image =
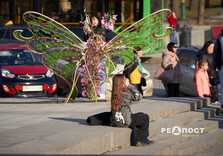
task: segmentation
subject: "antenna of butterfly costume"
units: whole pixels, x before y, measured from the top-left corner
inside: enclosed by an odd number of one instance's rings
[[[172,31],[172,27],[166,27],[164,35],[156,33],[161,29],[163,29],[162,25],[170,15],[171,11],[168,9],[162,9],[145,17],[131,25],[120,33],[107,43],[105,41],[103,34],[106,29],[111,30],[114,22],[116,19],[116,15],[114,15],[110,12],[103,15],[100,28],[95,29],[90,19],[90,15],[85,9],[85,19],[80,23],[84,24],[83,30],[91,30],[89,31],[85,31],[89,36],[86,44],[76,35],[67,28],[58,22],[48,17],[37,12],[30,11],[23,13],[23,18],[29,27],[28,30],[32,33],[32,37],[28,37],[22,36],[22,30],[15,30],[13,34],[15,38],[26,42],[30,51],[37,53],[42,55],[42,60],[44,65],[67,82],[70,87],[70,91],[64,103],[68,102],[70,98],[75,99],[78,91],[76,85],[80,77],[83,92],[82,90],[82,95],[87,97],[90,99],[94,98],[97,102],[100,86],[104,83],[109,82],[109,76],[116,68],[117,64],[127,65],[135,60],[134,55],[132,51],[135,46],[138,46],[142,48],[144,53],[154,48],[158,41],[169,35]],[[102,80],[104,76],[106,80]],[[31,49],[30,46],[36,50]]]

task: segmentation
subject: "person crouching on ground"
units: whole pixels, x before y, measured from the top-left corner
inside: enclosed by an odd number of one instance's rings
[[[212,97],[209,83],[209,78],[207,70],[208,68],[208,62],[205,60],[201,60],[197,62],[196,63],[196,69],[194,79],[196,91],[199,97]]]
[[[116,127],[128,127],[132,129],[131,139],[130,137],[132,147],[133,146],[143,146],[148,145],[154,143],[154,141],[152,141],[148,140],[149,132],[149,116],[146,114],[141,112],[133,114],[132,114],[130,106],[133,100],[134,101],[138,101],[142,98],[142,94],[131,84],[130,84],[128,79],[122,74],[118,74],[113,77],[112,93],[111,98],[111,110],[112,114],[111,119],[111,124]]]

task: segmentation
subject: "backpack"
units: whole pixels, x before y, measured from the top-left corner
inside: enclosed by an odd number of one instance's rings
[[[130,107],[127,105],[123,105],[125,106],[120,106],[118,110],[112,114],[111,118],[111,122],[113,126],[118,127],[128,127],[131,123],[131,117],[132,113]]]

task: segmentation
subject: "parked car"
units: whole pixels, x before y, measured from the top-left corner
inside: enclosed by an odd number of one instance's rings
[[[25,42],[15,39],[13,35],[13,31],[16,30],[23,30],[22,35],[26,37],[31,37],[32,35],[32,34],[28,29],[28,25],[9,25],[7,26],[0,26],[0,44],[25,44]],[[84,37],[83,28],[81,27],[75,26],[77,27],[68,27],[68,29],[78,36],[82,41]],[[116,34],[115,33],[110,31],[106,31],[105,38],[106,41],[108,41],[112,39],[112,38],[116,36]]]
[[[153,82],[150,75],[149,71],[148,71],[143,67],[142,66],[143,71],[142,76],[145,78],[146,82],[146,86],[142,86],[143,94],[144,97],[147,97],[152,96],[153,92]],[[112,88],[110,84],[112,84],[112,81],[111,77],[115,74],[120,71],[123,71],[125,66],[126,65],[122,65],[118,64],[115,72],[114,70],[109,76],[110,76],[109,80],[111,83],[107,83],[108,86],[107,86],[109,94],[110,96],[112,89]]]
[[[179,58],[181,68],[182,76],[182,82],[180,85],[180,93],[185,95],[192,96],[198,96],[196,92],[194,81],[195,65],[196,59],[197,61],[196,54],[200,48],[198,47],[181,47],[177,49],[177,54]],[[220,93],[219,87],[221,87],[218,84],[218,93]]]
[[[27,37],[31,37],[32,35],[32,33],[28,30],[28,26],[26,25],[9,25],[7,26],[0,26],[0,44],[25,44],[25,42],[15,39],[13,35],[13,31],[16,30],[23,30],[23,31],[22,35]]]
[[[146,84],[148,84],[144,87],[142,87],[143,93],[144,95],[142,96],[147,97],[152,96],[153,92],[153,82],[150,76],[149,70],[148,72],[143,66],[143,72],[142,74],[145,79],[146,79]],[[114,71],[109,75],[109,79],[110,83],[108,81],[107,83],[107,88],[106,86],[108,93],[107,91],[108,98],[110,98],[112,89],[111,83],[112,85],[112,76],[117,73],[122,73],[122,70],[123,72],[125,66],[120,64],[118,64],[115,71]],[[58,76],[56,76],[58,84],[58,89],[57,93],[60,94],[61,94],[63,90],[69,90],[70,88],[70,87],[63,79]],[[78,90],[78,96],[81,96],[82,90],[81,83],[80,78],[81,80],[81,76],[80,75],[76,85]],[[62,61],[58,61],[57,63],[63,65],[69,62]],[[78,68],[77,72],[79,72],[81,69],[82,68]],[[71,73],[70,75],[72,75]]]
[[[32,96],[48,96],[52,95],[56,92],[57,88],[57,83],[53,73],[43,65],[42,60],[40,55],[33,53],[27,49],[26,45],[9,44],[0,45],[0,96],[21,96],[25,97]]]

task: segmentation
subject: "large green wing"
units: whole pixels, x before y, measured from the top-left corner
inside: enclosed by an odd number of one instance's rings
[[[163,24],[167,19],[170,16],[171,12],[169,9],[164,9],[156,12],[147,16],[133,24],[127,28],[110,41],[106,44],[104,48],[106,49],[107,53],[107,58],[109,58],[107,61],[107,67],[109,68],[109,72],[112,72],[117,64],[121,64],[125,65],[130,63],[134,60],[134,56],[132,50],[133,48],[137,46],[142,48],[144,53],[147,52],[153,48],[154,48],[158,41],[158,40],[162,39],[167,36],[172,32],[172,28],[170,27],[165,28],[165,32],[164,34],[160,34],[159,32],[163,32]]]
[[[33,36],[28,38],[21,35],[22,30],[18,30],[14,31],[14,36],[19,40],[26,41],[29,49],[34,52],[41,54],[43,59],[43,63],[52,70],[55,74],[59,76],[67,82],[69,86],[73,86],[72,85],[74,81],[73,79],[75,75],[78,75],[77,71],[78,65],[83,55],[84,50],[86,46],[78,36],[77,36],[67,28],[61,24],[54,20],[48,17],[37,12],[30,11],[23,13],[23,20],[27,23],[29,27],[29,31],[31,32]],[[35,50],[29,47],[32,46]]]
[[[128,55],[130,54],[130,50],[137,46],[142,47],[144,53],[152,49],[156,45],[158,40],[162,39],[167,36],[172,32],[172,28],[170,27],[165,28],[165,32],[164,34],[160,34],[159,32],[163,32],[163,24],[167,19],[170,16],[171,12],[169,9],[164,9],[156,12],[145,17],[127,28],[119,34],[105,45],[107,52],[112,58],[116,58],[118,59],[113,59],[113,62],[123,62],[127,63],[126,58],[127,57],[123,55]],[[121,52],[116,52],[119,51]]]

